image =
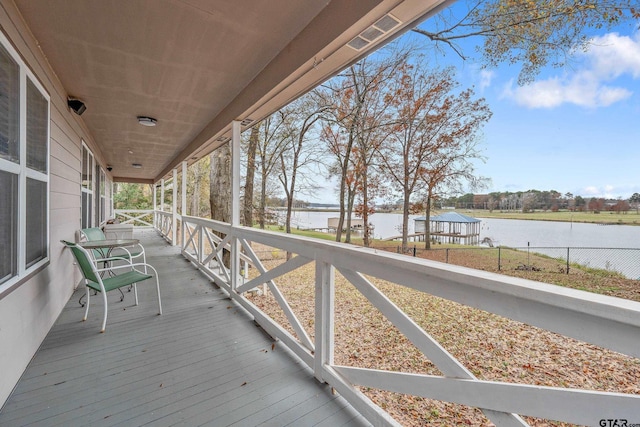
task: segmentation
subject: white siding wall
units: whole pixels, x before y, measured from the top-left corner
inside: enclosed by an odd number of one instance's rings
[[[86,131],[81,119],[69,110],[66,103],[67,93],[51,71],[11,0],[0,0],[0,23],[1,29],[51,96],[50,153],[50,264],[8,295],[0,295],[0,395],[0,406],[4,403],[37,349],[73,292],[75,284],[79,282],[79,275],[72,263],[71,254],[58,242],[62,239],[74,240],[76,231],[80,226],[81,201],[80,194],[80,178],[81,138],[90,146],[99,163],[104,164],[101,154]]]

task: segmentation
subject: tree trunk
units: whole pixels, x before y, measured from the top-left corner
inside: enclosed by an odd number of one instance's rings
[[[342,228],[344,227],[345,215],[345,206],[346,180],[347,172],[350,160],[350,154],[352,149],[353,143],[353,130],[351,130],[343,161],[341,165],[340,196],[339,194],[340,210],[339,217],[336,232],[336,241],[340,243],[342,236]]]
[[[355,190],[348,187],[347,198],[346,224],[345,227],[345,243],[351,243],[352,219],[354,200],[355,202]]]
[[[363,229],[363,243],[365,247],[370,247],[370,230],[368,218],[369,218],[368,205],[368,186],[367,168],[364,168],[364,172],[362,176],[363,202],[363,210],[362,215],[364,228]]]
[[[259,126],[254,126],[251,130],[248,149],[247,160],[247,168],[244,192],[243,219],[243,225],[249,227],[253,227],[253,199],[254,187],[255,161],[258,141],[259,133]]]
[[[193,193],[191,203],[191,210],[190,214],[196,217],[200,215],[200,201],[199,197],[200,189],[200,182],[197,176],[195,176]]]
[[[261,184],[261,190],[259,206],[258,213],[258,221],[260,229],[265,229],[265,225],[266,203],[266,176],[267,175],[263,174]]]
[[[229,142],[210,154],[210,197],[211,217],[212,219],[229,223],[231,219],[231,143]],[[230,253],[224,249],[223,258],[225,266],[230,267]]]
[[[431,201],[432,193],[430,189],[427,196],[425,214],[425,249],[431,249],[430,232],[430,221],[431,205]]]
[[[402,228],[402,250],[404,254],[408,248],[408,222],[409,218],[410,198],[410,192],[407,190],[405,190],[404,193],[403,209]]]

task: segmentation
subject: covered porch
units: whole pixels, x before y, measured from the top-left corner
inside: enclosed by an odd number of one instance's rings
[[[488,378],[463,363],[431,334],[431,324],[420,325],[381,290],[378,281],[460,304],[621,354],[632,370],[639,356],[640,303],[362,248],[242,227],[239,220],[241,132],[450,3],[446,1],[405,0],[236,2],[181,0],[108,2],[98,1],[0,0],[2,60],[16,71],[5,80],[15,85],[15,120],[22,136],[14,151],[27,152],[27,130],[38,129],[40,156],[35,167],[17,155],[0,161],[2,219],[8,218],[3,249],[15,255],[0,274],[0,404],[0,425],[142,425],[146,424],[275,425],[397,425],[401,424],[364,392],[376,390],[474,407],[496,425],[526,426],[525,416],[595,426],[601,419],[640,422],[640,394],[627,390],[519,382],[520,377]],[[150,183],[164,193],[167,179],[172,179],[173,206],[165,207],[162,193],[153,210],[153,228],[142,236],[151,263],[158,268],[166,313],[158,317],[143,284],[140,307],[112,304],[107,334],[98,334],[99,315],[82,324],[72,257],[58,241],[73,239],[79,228],[100,226],[109,215],[111,182]],[[387,329],[397,331],[434,370],[389,369],[385,359],[378,365],[361,365],[350,360],[336,362],[336,276],[370,305],[369,315],[380,314]],[[232,148],[232,216],[230,224],[186,215],[184,186],[179,200],[177,178],[194,162],[230,141]],[[311,299],[295,306],[281,289],[281,278],[307,266]],[[245,296],[257,287],[266,287],[285,319],[277,322]],[[252,249],[256,243],[288,255],[272,265]],[[28,93],[39,102],[33,124],[26,117]],[[29,243],[39,250],[27,254]]]
[[[273,425],[361,426],[370,424],[341,397],[332,393],[331,387],[315,380],[311,369],[307,367],[285,346],[271,338],[255,323],[250,315],[181,255],[179,248],[168,245],[155,230],[145,230],[134,233],[147,250],[148,261],[157,268],[161,282],[164,311],[162,316],[157,315],[153,286],[139,285],[140,305],[134,307],[132,294],[127,294],[123,302],[119,302],[119,295],[111,294],[108,331],[100,335],[101,300],[95,297],[87,322],[81,322],[84,310],[77,302],[84,290],[80,287],[71,298],[32,361],[0,414],[0,425],[92,425],[96,426],[152,424],[156,426],[177,424],[226,426]]]

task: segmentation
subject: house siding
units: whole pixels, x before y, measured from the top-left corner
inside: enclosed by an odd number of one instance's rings
[[[12,1],[0,0],[0,22],[1,30],[50,95],[50,151],[49,166],[50,170],[49,217],[49,264],[9,293],[0,296],[0,365],[2,372],[0,376],[0,406],[4,403],[68,300],[80,278],[73,267],[71,254],[58,242],[62,239],[73,240],[80,225],[81,209],[80,189],[81,139],[91,147],[98,162],[104,164],[101,154],[93,142],[80,118],[68,110],[66,102],[67,94],[42,54]]]

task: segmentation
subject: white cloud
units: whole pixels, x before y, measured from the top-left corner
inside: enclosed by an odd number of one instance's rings
[[[581,195],[584,197],[589,197],[613,199],[623,196],[620,195],[629,191],[625,188],[619,188],[612,185],[605,185],[600,187],[596,186],[589,186],[584,188],[576,193]]]
[[[640,78],[640,32],[636,32],[633,36],[621,36],[616,33],[612,33],[592,39],[592,46],[590,50],[579,55],[584,58],[584,68],[574,73],[567,72],[559,77],[553,77],[535,82],[529,85],[520,87],[510,81],[503,89],[502,96],[514,100],[517,104],[530,108],[553,108],[567,103],[589,108],[605,107],[630,97],[634,93],[623,87],[611,84],[613,80],[623,75],[629,75],[634,78]]]
[[[479,88],[481,92],[488,87],[490,87],[492,81],[495,75],[495,72],[491,70],[481,70],[479,76],[480,80],[479,84]]]
[[[621,36],[615,32],[599,37],[592,38],[592,47],[584,55],[589,58],[595,72],[600,76],[604,78],[614,78],[624,74],[629,74],[636,78],[640,77],[640,32],[636,32],[632,37],[628,36]]]
[[[595,186],[589,186],[584,188],[582,193],[588,196],[595,196],[601,194],[599,188]]]

